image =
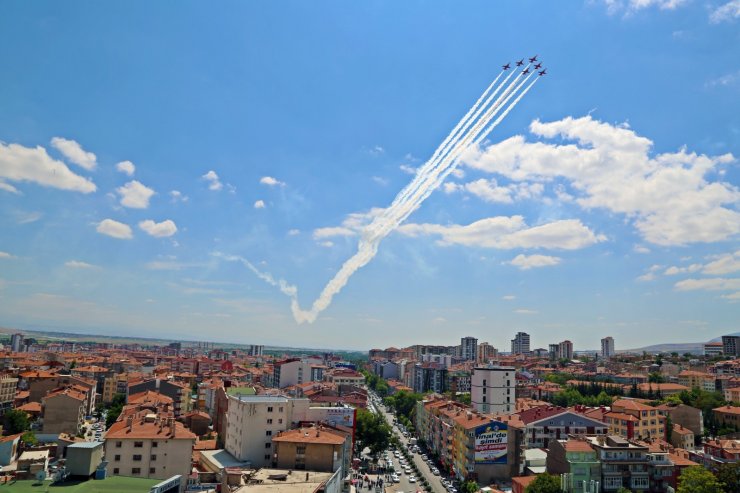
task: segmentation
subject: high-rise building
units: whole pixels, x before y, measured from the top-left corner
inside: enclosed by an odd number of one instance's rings
[[[529,334],[522,332],[518,332],[515,337],[511,342],[511,352],[514,354],[528,354],[530,351],[530,338]]]
[[[11,335],[11,348],[13,352],[20,352],[22,351],[23,343],[24,338],[22,334],[18,333]]]
[[[468,336],[461,338],[461,359],[468,361],[476,361],[477,355],[477,344],[478,340],[473,337]]]
[[[477,359],[478,363],[483,364],[487,364],[493,359],[498,358],[498,350],[487,342],[483,342],[478,345],[477,352],[478,354]]]
[[[250,345],[248,346],[247,347],[247,352],[249,356],[263,356],[264,352],[264,345]]]
[[[559,349],[559,345],[557,344],[549,344],[549,348],[548,353],[549,359],[554,360],[558,359]]]
[[[484,413],[509,413],[514,412],[516,400],[515,395],[515,367],[503,367],[489,366],[474,368],[471,377],[471,405],[478,411]]]
[[[610,358],[615,355],[615,350],[614,341],[613,337],[609,336],[601,339],[601,354],[602,358],[606,359]]]
[[[724,355],[729,356],[740,356],[740,336],[730,335],[725,335],[727,336],[722,336],[723,350]]]
[[[571,360],[573,357],[573,344],[570,340],[566,340],[558,343],[558,359],[564,359]]]

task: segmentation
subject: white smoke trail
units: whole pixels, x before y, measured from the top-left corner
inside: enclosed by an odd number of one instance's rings
[[[247,260],[240,257],[220,254],[214,254],[227,260],[240,262],[264,281],[278,288],[291,299],[291,311],[297,323],[314,322],[319,314],[330,305],[335,295],[339,293],[355,272],[369,263],[377,253],[380,242],[414,212],[429,195],[437,188],[457,165],[460,157],[471,144],[480,142],[513,108],[534,84],[537,78],[507,107],[490,126],[491,121],[532,75],[531,74],[519,82],[522,77],[521,71],[508,86],[507,81],[516,73],[512,71],[501,84],[496,87],[495,91],[486,97],[504,72],[500,73],[435,151],[430,159],[419,169],[411,182],[401,190],[392,203],[364,229],[355,254],[346,261],[324,288],[309,310],[301,310],[297,297],[297,288],[281,279],[277,280],[268,273],[261,272]],[[497,99],[492,100],[505,85],[504,91]]]

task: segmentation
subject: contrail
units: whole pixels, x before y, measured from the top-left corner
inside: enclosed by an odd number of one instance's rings
[[[399,192],[391,204],[364,229],[358,242],[357,252],[345,262],[323,289],[308,311],[299,306],[297,287],[260,270],[247,260],[241,257],[216,253],[215,255],[226,260],[240,262],[264,281],[274,286],[291,299],[291,311],[297,323],[314,322],[319,314],[330,305],[334,296],[339,293],[356,271],[370,262],[376,255],[380,242],[410,216],[456,167],[462,154],[472,145],[477,145],[502,121],[536,82],[537,77],[520,94],[520,90],[534,72],[526,77],[519,70],[514,70],[497,86],[503,72],[498,75],[435,151],[429,160],[418,170],[412,181]],[[517,98],[506,107],[510,99],[518,93]],[[516,77],[508,84],[509,79],[516,73]],[[502,94],[496,96],[503,89]]]

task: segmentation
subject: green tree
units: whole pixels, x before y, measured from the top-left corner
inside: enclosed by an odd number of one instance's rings
[[[716,477],[702,466],[693,466],[683,470],[679,478],[678,493],[724,493],[722,485]]]
[[[356,422],[356,440],[361,450],[368,446],[372,455],[376,456],[389,446],[391,437],[391,430],[389,426],[382,417],[364,409],[357,409]]]
[[[557,476],[545,473],[537,476],[535,480],[530,483],[525,489],[525,493],[561,493],[560,478]]]
[[[648,378],[649,382],[654,383],[665,383],[665,378],[661,373],[657,372],[653,372],[649,374]]]
[[[126,401],[126,395],[121,393],[114,394],[114,396],[110,405],[107,409],[106,422],[106,428],[108,428],[117,421],[118,418],[121,413]]]
[[[623,486],[621,486],[617,491],[616,493],[632,493],[631,490]]]
[[[717,470],[716,475],[717,479],[723,484],[728,493],[736,493],[740,492],[740,463],[736,462],[734,463],[725,463],[720,465]]]
[[[5,413],[4,417],[6,426],[5,429],[10,435],[24,432],[30,429],[30,422],[27,412],[14,409]]]
[[[463,483],[461,487],[461,493],[475,493],[479,491],[480,487],[477,482],[470,480],[468,480]]]
[[[27,445],[30,446],[34,446],[38,444],[38,440],[34,432],[32,431],[26,431],[21,437],[21,441]]]

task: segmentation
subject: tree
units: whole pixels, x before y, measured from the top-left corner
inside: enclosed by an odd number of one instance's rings
[[[29,446],[34,446],[38,444],[38,440],[34,432],[32,431],[26,431],[21,437],[21,441],[25,444]]]
[[[702,466],[693,466],[683,470],[679,478],[678,493],[724,493],[722,485],[716,477]]]
[[[107,410],[106,419],[106,428],[110,428],[110,426],[116,422],[121,412],[126,400],[126,395],[122,393],[118,393],[114,395],[114,396],[110,405]]]
[[[6,430],[10,435],[24,432],[30,429],[30,423],[28,415],[26,412],[14,409],[5,413]]]
[[[716,474],[717,479],[723,484],[728,493],[737,493],[740,489],[740,463],[728,463],[730,462],[719,465]]]
[[[525,490],[525,493],[561,493],[560,479],[556,476],[545,473],[537,476],[535,480],[528,485]]]
[[[391,430],[389,426],[382,417],[364,409],[357,409],[356,422],[356,441],[362,450],[366,447],[370,448],[371,454],[375,456],[390,446]]]
[[[623,486],[621,486],[617,491],[616,493],[633,493],[629,489]]]
[[[463,493],[477,493],[480,489],[480,487],[477,482],[470,480],[463,482],[460,492]]]

